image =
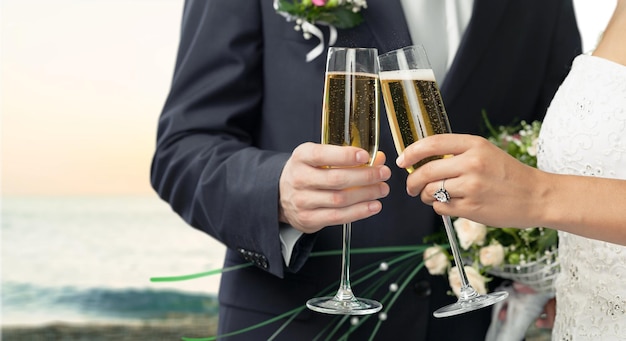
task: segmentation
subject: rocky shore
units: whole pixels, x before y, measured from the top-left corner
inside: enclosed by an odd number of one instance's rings
[[[172,341],[179,340],[183,337],[203,338],[215,335],[217,330],[217,317],[191,317],[174,319],[146,321],[131,323],[114,323],[72,324],[61,323],[38,326],[2,326],[2,341],[8,341],[127,341]]]

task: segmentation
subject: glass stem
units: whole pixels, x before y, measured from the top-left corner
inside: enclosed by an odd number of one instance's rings
[[[355,300],[354,294],[351,289],[350,282],[349,274],[350,270],[350,253],[351,231],[351,223],[347,223],[343,225],[343,233],[342,258],[340,286],[335,296],[336,299],[342,301],[350,301]]]
[[[443,215],[442,217],[445,227],[446,232],[454,259],[456,265],[461,279],[461,294],[459,298],[460,300],[469,299],[479,295],[475,290],[470,284],[467,277],[464,267],[463,261],[460,255],[460,251],[455,232],[452,225],[451,219],[448,215]]]

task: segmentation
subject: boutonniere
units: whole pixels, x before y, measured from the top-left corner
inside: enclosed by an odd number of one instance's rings
[[[277,12],[282,15],[289,21],[295,21],[294,30],[302,31],[304,39],[309,39],[313,36],[320,40],[319,44],[307,54],[306,59],[308,63],[321,55],[324,49],[324,37],[322,32],[316,25],[328,26],[330,30],[329,47],[335,44],[337,36],[337,28],[342,29],[346,29],[354,27],[362,23],[363,19],[361,10],[367,8],[367,4],[366,0],[274,0],[274,7]]]

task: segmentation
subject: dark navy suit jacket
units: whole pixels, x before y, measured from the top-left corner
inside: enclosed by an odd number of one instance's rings
[[[190,0],[185,2],[179,50],[172,85],[158,125],[158,142],[152,165],[151,181],[156,191],[191,225],[215,237],[228,247],[224,267],[252,261],[255,266],[222,274],[220,294],[220,332],[224,333],[253,325],[300,306],[326,288],[337,289],[331,284],[339,279],[340,257],[309,257],[311,251],[340,250],[341,228],[329,227],[316,234],[303,237],[296,247],[290,267],[284,265],[278,234],[278,182],[284,164],[295,147],[306,141],[319,142],[325,62],[325,53],[308,64],[304,57],[318,42],[314,39],[308,40],[272,8],[272,0]],[[450,70],[441,88],[453,131],[481,135],[481,112],[485,110],[494,124],[509,124],[516,120],[541,119],[555,91],[569,70],[572,59],[582,51],[571,0],[475,0],[474,13]],[[376,339],[431,340],[483,340],[490,317],[488,309],[453,318],[433,319],[432,312],[444,304],[452,302],[445,278],[429,276],[424,269],[407,284],[400,297],[389,309]],[[379,215],[353,223],[352,248],[422,244],[423,237],[440,228],[440,220],[430,208],[405,193],[405,171],[395,167],[395,151],[382,105],[380,149],[385,152],[393,174],[389,182],[392,192],[383,201],[383,210]],[[340,30],[336,46],[375,47],[382,53],[412,44],[399,0],[369,0],[363,24],[351,30]],[[310,340],[336,318],[304,310],[279,336],[278,340]],[[394,254],[353,254],[351,268],[353,274]],[[225,340],[266,340],[284,321]],[[373,316],[353,335],[355,340],[367,339],[377,318]],[[398,273],[385,280],[381,290],[369,295],[381,300],[391,282],[401,283],[403,276]],[[382,272],[366,283],[353,285],[357,295],[365,292],[367,284],[384,277]],[[420,256],[411,258],[409,268],[419,263]],[[328,41],[328,28],[322,29]]]

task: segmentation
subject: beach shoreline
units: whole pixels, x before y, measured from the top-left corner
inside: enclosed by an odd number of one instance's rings
[[[56,323],[33,326],[24,326],[18,325],[10,326],[2,326],[2,341],[122,341],[167,341],[180,340],[184,337],[195,338],[205,338],[217,335],[218,316],[200,316],[196,315],[179,318],[170,318],[163,320],[149,320],[114,323],[109,322],[81,323]],[[531,341],[550,341],[550,329],[538,329],[531,325],[525,339]]]
[[[170,318],[162,320],[147,320],[123,322],[56,323],[40,325],[2,325],[2,341],[75,341],[79,340],[100,341],[141,341],[145,340],[158,341],[180,340],[184,337],[199,338],[204,338],[216,335],[217,331],[217,316],[188,316],[177,318]]]

